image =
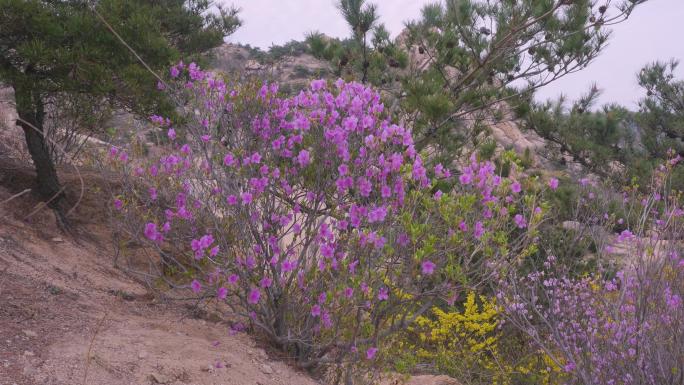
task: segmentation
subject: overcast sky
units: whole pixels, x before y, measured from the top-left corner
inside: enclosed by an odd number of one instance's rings
[[[582,94],[595,82],[603,91],[601,103],[616,102],[633,108],[637,99],[642,95],[636,81],[636,74],[643,65],[656,59],[665,60],[672,58],[684,59],[684,0],[650,0],[635,11],[628,21],[613,27],[613,35],[608,46],[598,58],[586,69],[559,80],[538,91],[538,99],[556,98],[561,92],[573,99]],[[336,0],[221,0],[226,3],[232,3],[242,9],[241,16],[246,23],[228,40],[268,49],[273,44],[282,44],[293,39],[302,40],[307,32],[316,30],[335,37],[349,37],[348,28],[335,6]],[[382,20],[395,37],[402,30],[404,21],[417,17],[422,6],[431,1],[427,0],[376,0]],[[684,78],[684,62],[678,69],[678,76]]]

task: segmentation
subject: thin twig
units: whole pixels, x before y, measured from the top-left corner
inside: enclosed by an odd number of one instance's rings
[[[31,189],[25,189],[25,190],[12,196],[9,198],[1,202],[0,201],[0,206],[1,206],[13,200],[14,199],[19,197],[31,191]]]
[[[108,311],[105,311],[105,313],[96,326],[95,331],[91,339],[86,356],[86,362],[84,370],[84,375],[82,385],[86,385],[87,378],[91,355],[92,348],[94,344],[96,337],[100,330],[108,315]]]
[[[2,294],[2,290],[3,288],[4,282],[7,276],[5,275],[7,271],[9,268],[9,263],[0,273],[3,277],[1,281],[0,279],[0,295]]]
[[[41,211],[44,207],[48,206],[52,201],[62,194],[65,189],[65,186],[62,186],[49,200],[44,202],[40,202],[36,205],[35,209],[23,218],[23,222],[27,220],[37,213]]]

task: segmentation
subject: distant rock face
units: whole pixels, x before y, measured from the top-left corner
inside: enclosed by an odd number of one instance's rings
[[[5,127],[10,126],[14,126],[16,118],[16,110],[14,104],[15,102],[13,89],[9,87],[1,87],[2,85],[0,83],[0,126]]]
[[[330,77],[333,72],[329,63],[318,59],[309,54],[302,54],[295,56],[286,56],[272,63],[262,63],[252,57],[250,51],[246,48],[231,44],[225,44],[213,50],[213,57],[210,63],[212,69],[229,74],[234,74],[240,76],[252,76],[277,82],[283,87],[295,90],[306,86],[311,79]]]
[[[12,88],[4,87],[0,83],[0,157],[5,156],[19,157],[27,154],[22,130],[16,125],[17,113],[16,113],[14,93]]]
[[[212,53],[213,57],[210,63],[212,68],[228,73],[237,72],[244,70],[250,60],[250,53],[248,49],[232,44],[225,44],[214,49]]]

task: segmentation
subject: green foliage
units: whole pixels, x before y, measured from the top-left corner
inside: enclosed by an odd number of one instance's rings
[[[525,120],[525,126],[556,145],[560,155],[567,155],[590,171],[612,181],[617,185],[628,185],[634,180],[641,186],[647,185],[655,169],[668,155],[670,149],[684,156],[684,82],[675,78],[673,72],[677,65],[676,60],[666,64],[657,62],[646,66],[637,74],[639,83],[648,95],[640,101],[640,110],[633,113],[618,105],[607,105],[595,110],[594,104],[600,92],[594,85],[586,95],[569,105],[563,97],[544,103],[521,103],[527,106],[518,110]],[[672,176],[673,187],[678,188],[684,187],[684,172],[675,169]]]
[[[57,209],[62,191],[45,137],[46,120],[51,116],[47,110],[51,100],[64,98],[83,102],[60,106],[72,108],[80,114],[88,114],[87,108],[100,109],[104,107],[121,108],[146,115],[154,111],[173,112],[174,108],[171,102],[156,92],[154,86],[163,87],[151,72],[160,71],[176,60],[187,57],[198,58],[201,53],[222,43],[225,36],[233,32],[240,24],[236,10],[216,7],[208,0],[160,0],[152,2],[137,0],[103,0],[92,3],[84,0],[62,1],[34,0],[0,0],[0,82],[14,88],[19,124],[25,131],[28,148],[36,168],[40,194]],[[98,127],[85,125],[88,134]],[[82,127],[65,127],[71,132]]]
[[[586,95],[569,107],[563,97],[556,100],[532,106],[526,118],[526,126],[544,138],[556,144],[560,153],[568,154],[576,161],[580,163],[589,170],[604,176],[614,176],[621,178],[611,161],[617,161],[623,164],[638,155],[640,149],[634,145],[634,141],[630,130],[631,114],[619,106],[605,106],[599,111],[591,112],[591,108],[600,94],[599,90],[594,85]]]
[[[496,117],[495,107],[499,102],[514,99],[561,77],[584,67],[602,50],[609,37],[603,25],[627,19],[636,3],[626,1],[610,10],[599,11],[597,5],[589,1],[554,1],[540,0],[506,1],[453,0],[442,3],[432,3],[424,7],[421,18],[408,24],[407,48],[418,48],[415,66],[402,83],[402,91],[407,93],[402,112],[412,118],[418,149],[429,147],[452,159],[458,156],[460,150],[470,138],[477,135],[477,124]]]
[[[639,124],[646,130],[644,137],[644,144],[651,154],[663,159],[669,147],[677,150],[680,154],[684,154],[684,81],[675,78],[674,71],[678,65],[677,61],[673,60],[668,63],[655,62],[644,67],[638,75],[638,83],[646,92],[646,96],[640,103],[640,113],[638,119]]]
[[[35,0],[0,0],[0,26],[0,81],[15,87],[27,87],[44,96],[56,93],[84,93],[113,102],[134,110],[147,113],[158,106],[160,102],[152,90],[156,82],[152,76],[97,16],[95,10],[152,69],[160,70],[183,56],[195,56],[222,43],[224,36],[234,31],[239,24],[235,10],[220,10],[219,14],[206,12],[212,4],[206,0],[167,0],[152,2],[133,0],[101,0],[92,9],[83,1],[58,2]]]

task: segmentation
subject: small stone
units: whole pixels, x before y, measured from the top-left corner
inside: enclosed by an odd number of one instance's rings
[[[149,378],[154,382],[152,383],[161,384],[168,384],[172,382],[172,380],[166,376],[163,375],[159,373],[154,373],[154,372],[149,375]]]
[[[150,355],[145,351],[140,351],[138,354],[138,358],[141,359],[147,358]]]
[[[49,285],[47,289],[50,294],[54,295],[58,295],[62,293],[63,292],[60,288],[55,286]]]
[[[35,356],[35,353],[31,351],[27,351],[29,350],[23,352],[24,357],[25,356]]]
[[[206,372],[213,373],[214,371],[215,370],[213,365],[209,365],[205,367],[200,368],[202,369],[201,370]]]
[[[28,337],[37,337],[38,335],[37,333],[31,330],[23,330],[22,332]]]
[[[61,243],[65,241],[62,238],[58,237],[53,237],[51,240],[56,243]]]
[[[266,364],[262,364],[261,367],[261,371],[265,374],[273,374],[274,372],[273,368],[270,366]]]

